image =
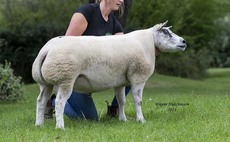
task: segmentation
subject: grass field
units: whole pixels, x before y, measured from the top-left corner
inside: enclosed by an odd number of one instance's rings
[[[110,90],[103,92],[94,94],[93,96],[100,118],[99,122],[95,122],[82,120],[77,120],[73,121],[65,117],[65,131],[55,129],[55,120],[51,120],[45,121],[44,127],[35,127],[35,118],[36,98],[38,94],[38,86],[35,84],[25,86],[24,91],[26,99],[24,102],[12,104],[0,104],[0,141],[5,142],[11,141],[24,142],[35,141],[46,142],[50,141],[65,142],[71,142],[75,141],[90,142],[134,142],[147,141],[152,142],[156,141],[165,142],[171,141],[206,142],[225,142],[230,141],[230,69],[210,69],[207,79],[201,80],[192,80],[166,76],[156,74],[151,77],[147,83],[144,91],[142,107],[145,118],[147,122],[143,124],[135,122],[135,113],[133,100],[131,94],[127,98],[126,112],[129,122],[120,122],[116,119],[108,119],[106,116],[106,104],[104,100],[112,100],[114,91]]]

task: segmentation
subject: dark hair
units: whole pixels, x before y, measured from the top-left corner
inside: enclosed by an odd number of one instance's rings
[[[119,16],[119,18],[123,16],[125,7],[124,1],[121,6],[118,11],[119,11],[118,18]],[[89,0],[89,3],[99,3],[103,0]]]

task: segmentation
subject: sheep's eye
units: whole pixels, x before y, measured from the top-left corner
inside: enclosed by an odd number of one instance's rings
[[[169,34],[168,30],[164,29],[162,30],[164,34]]]
[[[169,35],[171,38],[172,36],[167,29],[162,29],[162,31],[165,35]]]

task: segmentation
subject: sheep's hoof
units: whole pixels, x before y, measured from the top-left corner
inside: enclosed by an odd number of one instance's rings
[[[39,126],[42,127],[44,123],[44,119],[36,119],[35,126]]]
[[[56,129],[65,130],[64,126],[56,125]]]
[[[43,127],[44,126],[43,123],[35,123],[35,126],[38,127]]]
[[[57,127],[56,125],[56,129],[61,130],[65,130],[65,128],[63,127]]]
[[[65,128],[64,127],[64,123],[58,123],[57,121],[56,125],[56,129],[59,129],[64,130]]]
[[[144,119],[138,119],[135,121],[140,122],[143,124],[147,121]]]
[[[121,117],[120,116],[119,121],[127,122],[128,121],[126,117]]]

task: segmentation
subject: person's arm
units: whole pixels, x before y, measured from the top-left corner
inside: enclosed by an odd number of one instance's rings
[[[118,32],[118,33],[113,34],[115,35],[121,35],[125,33],[122,32]]]
[[[81,36],[83,34],[87,27],[88,23],[86,19],[83,14],[79,13],[75,13],[72,17],[70,23],[68,27],[65,35],[68,36]]]

